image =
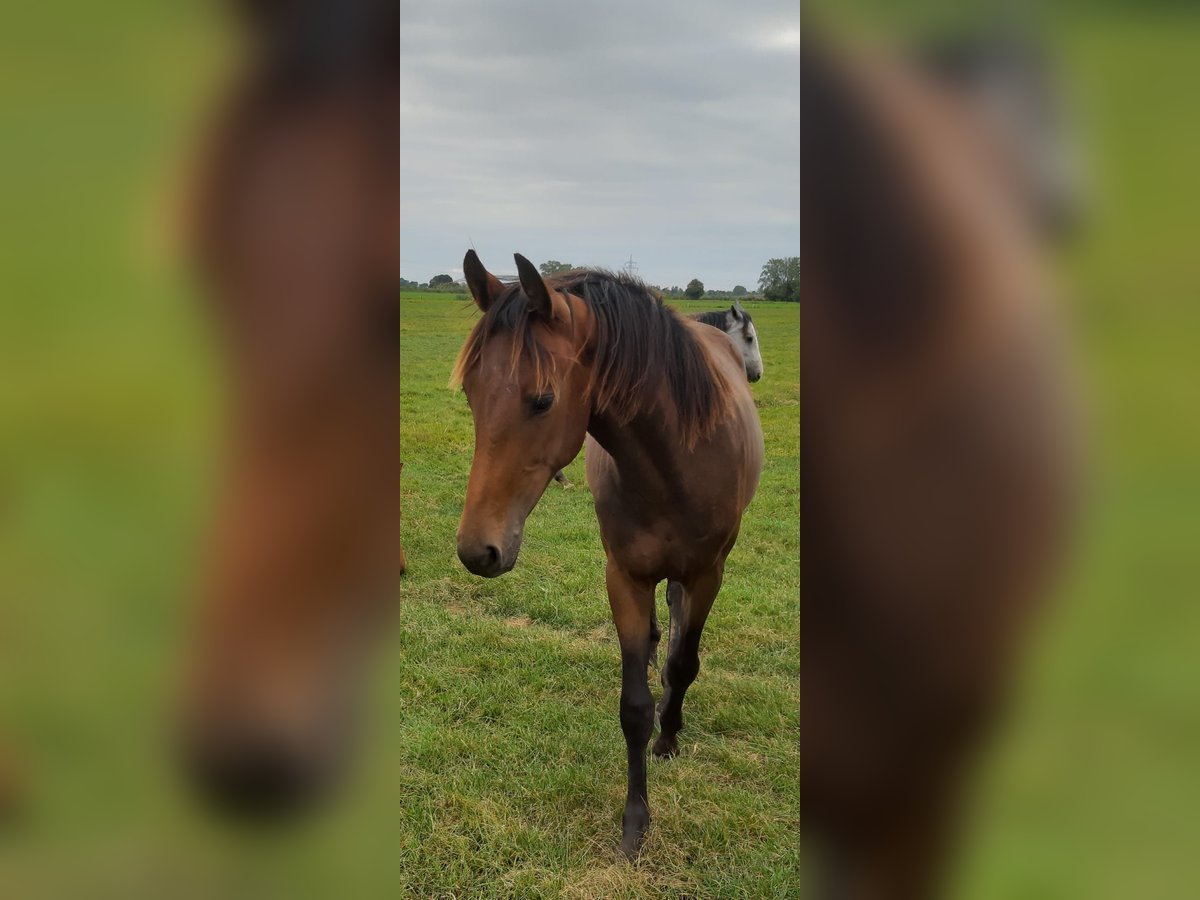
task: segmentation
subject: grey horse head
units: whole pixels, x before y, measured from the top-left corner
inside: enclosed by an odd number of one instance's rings
[[[757,382],[762,377],[764,368],[756,329],[749,314],[736,299],[728,310],[691,314],[691,318],[717,328],[725,332],[739,349],[742,354],[748,382]]]

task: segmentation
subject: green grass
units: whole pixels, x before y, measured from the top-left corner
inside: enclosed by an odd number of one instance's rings
[[[429,707],[411,710],[433,744],[421,760],[436,773],[449,745],[467,761],[470,773],[430,779],[426,813],[439,829],[424,885],[487,882],[518,872],[527,890],[587,896],[657,896],[664,892],[706,896],[786,896],[798,879],[798,309],[795,305],[747,304],[758,325],[766,375],[753,389],[766,434],[767,462],[758,495],[748,512],[706,632],[701,675],[687,698],[682,755],[650,766],[651,835],[638,866],[627,866],[615,856],[625,784],[623,742],[616,715],[620,685],[619,656],[604,589],[604,557],[580,457],[566,472],[574,487],[551,486],[528,521],[520,562],[513,572],[496,581],[473,578],[457,562],[454,537],[470,464],[474,433],[464,398],[446,386],[453,359],[477,313],[468,299],[405,293],[401,301],[403,508],[410,571],[404,587],[406,663],[426,673]],[[411,661],[408,654],[432,643],[435,649]],[[703,300],[684,309],[714,308]]]

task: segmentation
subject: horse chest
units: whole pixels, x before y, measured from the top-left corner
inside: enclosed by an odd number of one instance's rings
[[[607,554],[624,570],[639,577],[655,581],[667,578],[682,580],[695,573],[706,571],[718,562],[737,530],[737,511],[717,502],[701,503],[679,501],[665,508],[644,506],[638,497],[617,495],[597,499],[596,510]]]

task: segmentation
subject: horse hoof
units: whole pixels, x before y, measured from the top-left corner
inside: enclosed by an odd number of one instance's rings
[[[677,755],[678,751],[677,741],[675,737],[670,737],[660,734],[653,745],[652,750],[655,757],[662,759],[671,758]]]
[[[644,808],[627,812],[623,817],[623,835],[620,847],[621,854],[628,860],[632,861],[636,860],[643,846],[645,835],[649,828],[650,818],[648,810]]]
[[[620,851],[623,857],[631,863],[636,861],[640,854],[644,841],[644,833],[631,836],[627,836],[623,838],[620,846]]]

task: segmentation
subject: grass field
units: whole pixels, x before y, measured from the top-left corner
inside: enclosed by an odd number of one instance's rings
[[[706,632],[701,675],[687,699],[683,751],[678,758],[650,766],[651,835],[639,865],[631,868],[615,858],[624,793],[624,745],[616,715],[620,684],[619,654],[603,584],[604,557],[580,457],[566,472],[574,487],[551,485],[528,522],[520,562],[511,574],[490,582],[470,576],[456,560],[454,539],[473,448],[472,420],[462,395],[445,387],[455,353],[477,315],[469,299],[405,293],[401,301],[403,505],[409,573],[404,589],[406,618],[420,647],[432,627],[443,650],[423,663],[435,680],[431,709],[415,710],[441,746],[448,741],[469,759],[469,772],[436,786],[429,813],[446,831],[426,850],[433,865],[426,876],[447,887],[456,879],[520,878],[532,888],[585,896],[656,895],[665,891],[705,896],[786,896],[798,878],[797,822],[798,816],[798,306],[746,303],[758,326],[766,374],[753,388],[766,435],[767,462],[759,492],[747,515]],[[716,308],[701,301],[686,309]]]

